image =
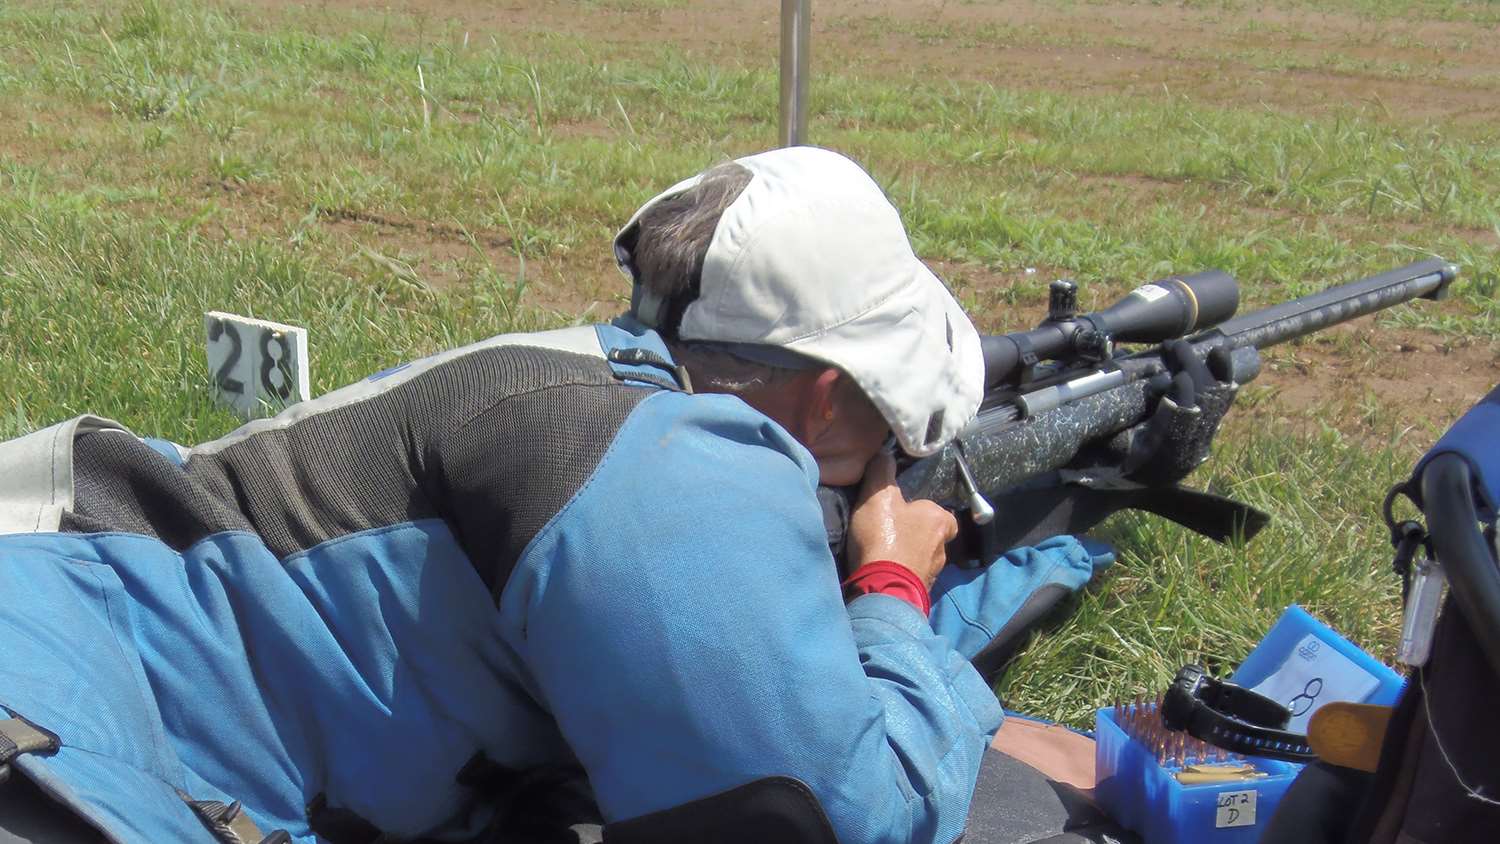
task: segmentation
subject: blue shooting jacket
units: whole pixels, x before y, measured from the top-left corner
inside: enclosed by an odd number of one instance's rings
[[[0,534],[0,707],[58,736],[60,750],[19,755],[13,766],[118,842],[213,841],[190,801],[239,801],[260,830],[285,829],[296,842],[314,842],[309,803],[348,811],[389,835],[465,838],[490,824],[496,809],[459,776],[477,758],[514,773],[581,764],[606,824],[668,811],[770,776],[803,784],[841,842],[951,842],[961,834],[982,753],[1002,718],[997,700],[966,660],[1005,619],[990,617],[1019,602],[965,576],[934,614],[947,639],[912,605],[877,593],[844,603],[821,521],[814,459],[779,426],[733,397],[684,393],[663,342],[651,332],[604,326],[496,338],[382,373],[190,450],[140,438],[88,416],[0,445]],[[1037,563],[1080,583],[1103,558],[1064,540]]]

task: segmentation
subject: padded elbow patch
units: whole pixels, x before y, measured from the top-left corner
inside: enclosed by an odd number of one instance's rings
[[[837,840],[830,823],[815,795],[804,783],[792,777],[777,776],[760,779],[711,796],[629,820],[607,825],[604,830],[605,844],[653,844],[668,841],[684,844],[755,844],[771,841],[805,844],[836,844]]]

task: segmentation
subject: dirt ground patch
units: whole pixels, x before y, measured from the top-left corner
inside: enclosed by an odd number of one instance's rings
[[[1347,434],[1384,436],[1393,418],[1440,431],[1500,383],[1500,342],[1455,343],[1452,338],[1415,330],[1376,328],[1371,318],[1362,318],[1298,342],[1264,351],[1262,373],[1253,383],[1247,404],[1249,418],[1286,422],[1338,420],[1336,425]]]
[[[358,245],[365,258],[408,280],[437,288],[463,283],[474,274],[474,264],[487,265],[489,271],[503,278],[515,278],[521,270],[521,259],[513,250],[510,238],[491,232],[467,232],[450,225],[419,220],[411,220],[352,209],[320,209],[320,224],[326,233],[345,238]]]

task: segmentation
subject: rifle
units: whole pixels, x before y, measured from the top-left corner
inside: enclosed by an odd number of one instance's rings
[[[1036,329],[981,338],[986,370],[986,393],[977,416],[952,443],[934,455],[903,464],[897,482],[908,499],[930,498],[955,512],[961,532],[949,549],[950,562],[968,567],[992,560],[1006,550],[1054,535],[1085,532],[1119,509],[1139,509],[1169,518],[1217,541],[1249,540],[1270,520],[1266,514],[1231,499],[1174,484],[1149,487],[1098,471],[1099,467],[1069,468],[1085,449],[1094,448],[1148,420],[1155,407],[1161,379],[1169,370],[1160,344],[1184,337],[1200,360],[1219,347],[1229,352],[1233,382],[1244,385],[1260,373],[1258,350],[1417,298],[1443,299],[1459,268],[1441,259],[1430,259],[1238,316],[1238,285],[1228,273],[1213,271],[1165,279],[1137,288],[1103,312],[1076,314],[1077,288],[1070,280],[1051,284],[1048,316]],[[828,510],[838,507],[824,496],[830,539],[836,550],[842,546],[842,519]],[[1118,344],[1154,344],[1140,351],[1119,350]]]

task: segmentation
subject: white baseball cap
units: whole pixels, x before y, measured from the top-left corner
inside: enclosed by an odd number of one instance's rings
[[[677,339],[776,347],[838,367],[854,379],[888,422],[904,450],[914,456],[929,456],[948,442],[975,416],[983,394],[983,363],[977,331],[942,282],[915,256],[896,209],[862,167],[836,152],[812,147],[787,147],[736,160],[754,177],[719,220],[705,259],[698,296],[682,309]],[[635,242],[632,230],[643,211],[698,184],[701,173],[666,190],[638,210],[616,238],[615,249],[621,268],[634,279],[630,247]],[[636,316],[651,325],[664,304],[637,284]]]

